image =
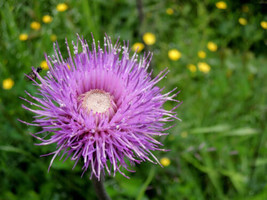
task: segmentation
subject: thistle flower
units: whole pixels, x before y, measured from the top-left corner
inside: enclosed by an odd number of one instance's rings
[[[162,95],[162,89],[155,85],[169,73],[165,69],[153,79],[147,71],[151,58],[150,52],[139,59],[136,53],[130,58],[129,54],[130,50],[129,44],[120,45],[119,40],[113,45],[109,37],[104,37],[104,48],[100,48],[100,42],[96,48],[94,38],[90,49],[87,42],[78,36],[77,43],[73,42],[74,56],[71,55],[70,48],[66,40],[69,57],[64,60],[56,42],[54,46],[55,55],[45,57],[50,70],[43,78],[32,68],[37,77],[37,81],[33,80],[34,84],[38,87],[40,92],[37,97],[26,92],[29,97],[36,101],[35,103],[23,98],[21,98],[33,105],[38,109],[32,109],[22,104],[22,107],[36,114],[33,124],[19,120],[25,124],[42,127],[42,131],[32,134],[36,138],[41,141],[40,145],[57,144],[57,149],[48,155],[53,155],[50,164],[49,169],[55,158],[61,154],[61,159],[65,157],[75,161],[74,168],[80,159],[83,163],[83,173],[89,169],[93,175],[100,179],[100,175],[106,171],[110,175],[119,172],[125,176],[121,168],[131,171],[128,166],[145,161],[161,164],[151,152],[157,150],[164,150],[159,147],[163,145],[153,137],[165,135],[164,131],[171,127],[163,127],[166,122],[177,119],[175,111],[179,104],[169,111],[163,108],[163,104],[167,101],[180,102],[173,99],[179,92],[172,94],[176,89]],[[82,51],[78,52],[80,44]],[[45,134],[44,138],[39,136]]]

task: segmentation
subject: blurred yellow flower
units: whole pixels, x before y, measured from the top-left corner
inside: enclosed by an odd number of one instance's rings
[[[164,157],[160,159],[160,163],[165,167],[169,166],[171,162],[169,158],[165,157]]]
[[[263,29],[267,29],[267,21],[261,21],[261,23],[260,24]]]
[[[184,131],[181,133],[181,137],[184,138],[186,138],[188,136],[188,132]]]
[[[54,34],[53,33],[50,37],[51,41],[54,42],[57,40],[57,36]]]
[[[210,67],[207,63],[203,62],[199,62],[198,65],[199,72],[200,71],[204,73],[208,73],[210,71]]]
[[[19,36],[19,40],[24,41],[28,39],[28,34],[20,34]]]
[[[171,8],[167,8],[166,11],[166,12],[168,15],[172,15],[174,12],[175,11]]]
[[[44,23],[51,23],[53,19],[50,15],[45,15],[45,17],[44,15],[42,19]]]
[[[242,11],[245,12],[249,12],[249,9],[248,5],[243,5],[242,7]]]
[[[58,10],[56,11],[62,12],[66,11],[68,8],[67,4],[63,3],[59,3],[61,4],[58,4],[56,8]]]
[[[241,17],[241,18],[238,19],[239,23],[244,26],[247,24],[247,20],[246,19]]]
[[[227,78],[230,78],[232,75],[233,71],[231,70],[227,70],[226,74]]]
[[[41,24],[38,22],[35,21],[31,23],[30,26],[33,30],[39,30],[41,28]]]
[[[199,51],[198,53],[198,57],[204,59],[206,57],[206,53],[203,51]]]
[[[148,32],[143,35],[143,39],[145,43],[145,44],[149,45],[153,45],[156,41],[156,36],[152,33]]]
[[[2,85],[3,89],[8,90],[10,90],[14,85],[14,81],[10,78],[6,78],[8,79],[4,79]]]
[[[220,1],[216,3],[216,7],[219,9],[226,9],[227,7],[227,6],[226,2],[222,1]]]
[[[49,69],[49,67],[46,61],[45,60],[41,62],[40,65],[42,68],[42,69],[47,70]]]
[[[176,49],[172,49],[168,51],[168,56],[171,60],[176,61],[180,59],[181,57],[181,52]]]
[[[210,51],[214,52],[217,51],[217,47],[218,48],[216,44],[213,42],[209,42],[207,43],[207,47]]]
[[[137,53],[141,52],[144,48],[145,47],[143,43],[137,42],[138,43],[134,43],[133,47],[132,45],[132,50],[135,51],[137,51]]]
[[[194,73],[195,71],[196,73],[197,69],[195,65],[193,64],[189,64],[187,67],[190,71]]]
[[[70,70],[71,68],[69,64],[67,64],[68,69]]]

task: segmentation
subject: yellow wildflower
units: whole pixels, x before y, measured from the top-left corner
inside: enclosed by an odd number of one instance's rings
[[[198,65],[199,72],[200,71],[204,73],[208,73],[210,71],[210,67],[207,63],[203,62],[199,62]]]
[[[209,42],[207,43],[207,47],[210,51],[214,52],[217,51],[217,47],[218,48],[216,44],[213,42]]]
[[[166,12],[168,15],[173,15],[174,11],[172,8],[168,8],[167,7]]]
[[[171,60],[176,61],[180,59],[181,57],[181,52],[176,49],[172,49],[168,51],[168,56]]]
[[[160,159],[160,163],[165,167],[169,166],[171,162],[169,158],[165,157],[164,157]]]
[[[40,65],[42,68],[42,69],[47,70],[49,69],[49,67],[46,61],[45,60],[41,62]]]
[[[247,5],[243,5],[242,7],[242,11],[247,13],[248,11],[249,13],[249,7]]]
[[[226,74],[227,78],[230,78],[232,76],[233,72],[232,70],[227,70]]]
[[[135,51],[137,51],[137,53],[141,52],[144,48],[145,47],[143,43],[137,42],[138,43],[134,43],[133,47],[132,45],[132,50]]]
[[[195,65],[193,64],[189,64],[187,67],[190,71],[194,73],[195,71],[196,73],[197,69]]]
[[[51,23],[53,19],[50,15],[45,15],[45,17],[44,15],[42,19],[44,23]]]
[[[28,34],[20,34],[19,36],[19,40],[24,41],[28,39]]]
[[[175,138],[173,134],[172,134],[168,136],[169,141],[173,141]]]
[[[261,23],[260,24],[263,29],[267,29],[267,21],[261,21]]]
[[[227,7],[227,6],[226,2],[222,1],[220,1],[216,3],[216,7],[219,9],[226,9]]]
[[[58,4],[56,8],[58,10],[56,11],[62,12],[66,11],[68,8],[67,4],[63,3],[59,3],[61,4]]]
[[[247,24],[247,20],[246,19],[241,17],[241,18],[238,19],[239,23],[244,26]]]
[[[3,89],[8,90],[10,90],[14,85],[14,81],[10,78],[6,78],[8,79],[4,79],[2,85]]]
[[[57,40],[57,36],[54,34],[53,33],[50,37],[51,41],[54,42]]]
[[[149,45],[153,45],[156,41],[156,36],[152,33],[148,32],[143,35],[143,39],[145,43],[145,44]]]
[[[42,25],[38,22],[35,21],[31,23],[30,26],[33,30],[39,30],[41,26]]]
[[[203,51],[199,51],[198,53],[198,57],[204,59],[206,57],[206,53]]]
[[[181,137],[184,138],[186,138],[188,136],[188,132],[184,131],[181,133]]]

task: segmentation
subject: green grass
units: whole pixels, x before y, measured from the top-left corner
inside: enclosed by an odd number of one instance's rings
[[[44,52],[51,54],[53,50],[53,44],[50,38],[52,34],[56,35],[61,49],[66,55],[65,38],[69,41],[75,39],[77,32],[91,42],[91,31],[97,40],[101,41],[106,32],[115,40],[119,35],[122,40],[129,40],[131,45],[137,42],[142,42],[142,35],[146,32],[155,33],[157,41],[154,45],[146,46],[144,51],[152,51],[154,55],[151,65],[155,75],[167,66],[171,72],[158,85],[166,88],[165,92],[177,86],[181,92],[177,98],[183,102],[177,112],[183,122],[176,122],[176,126],[169,130],[169,136],[159,138],[170,152],[156,152],[157,158],[168,157],[172,163],[164,168],[146,162],[132,168],[137,172],[128,174],[129,180],[118,174],[114,177],[107,177],[106,187],[110,196],[114,199],[180,199],[185,200],[214,199],[259,200],[267,198],[267,180],[266,176],[267,158],[267,138],[266,134],[267,104],[266,32],[259,23],[267,19],[262,10],[262,4],[246,4],[249,8],[248,12],[242,12],[242,1],[226,1],[228,6],[226,10],[217,9],[214,0],[199,1],[195,0],[187,0],[159,1],[155,0],[143,1],[142,10],[143,20],[139,18],[140,14],[135,1],[120,0],[114,1],[88,1],[84,0],[74,1],[66,1],[69,9],[64,12],[57,12],[56,7],[58,2],[54,0],[24,1],[9,0],[0,3],[0,83],[7,78],[13,78],[15,85],[9,90],[0,89],[0,199],[96,199],[88,173],[80,179],[82,162],[72,171],[73,163],[69,160],[64,163],[56,159],[49,173],[47,173],[50,157],[38,157],[54,150],[55,146],[45,147],[35,146],[36,140],[28,134],[39,130],[34,127],[30,127],[17,122],[18,118],[31,122],[32,115],[21,108],[20,96],[25,96],[24,89],[36,93],[36,88],[24,80],[24,73],[28,73],[33,65],[37,67],[44,59]],[[196,65],[200,62],[207,62],[212,69],[206,74],[198,70],[194,73],[188,70],[187,65],[192,64]],[[178,49],[183,56],[177,61],[171,61],[168,57],[168,49]],[[54,18],[51,24],[42,24],[42,15],[50,14]],[[209,51],[206,46],[210,40],[218,44],[218,50],[214,52]],[[29,24],[33,21],[41,22],[41,29],[37,31],[31,29]],[[242,26],[237,22],[240,17],[246,18],[249,24]],[[18,36],[26,32],[30,37],[25,41],[20,41]],[[197,52],[201,50],[205,51],[207,55],[205,59],[198,58]],[[174,15],[166,15],[166,8],[173,8]],[[175,104],[167,103],[165,107],[170,108]]]

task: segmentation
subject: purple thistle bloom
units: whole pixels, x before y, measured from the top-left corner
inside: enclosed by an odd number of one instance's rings
[[[55,158],[61,154],[61,158],[65,157],[75,161],[74,168],[79,160],[83,159],[83,173],[89,168],[91,172],[91,178],[94,174],[99,180],[101,173],[107,171],[109,175],[113,172],[114,176],[117,171],[124,175],[120,168],[123,167],[129,171],[127,161],[132,164],[148,160],[153,163],[151,157],[158,163],[157,159],[150,151],[161,150],[162,143],[153,138],[157,136],[166,135],[165,131],[171,127],[163,128],[165,122],[176,120],[175,110],[179,105],[168,111],[163,108],[163,104],[167,101],[180,102],[173,99],[178,93],[172,94],[175,89],[165,94],[161,94],[163,90],[155,85],[167,75],[167,70],[160,72],[158,76],[153,79],[151,77],[152,72],[147,72],[152,56],[150,53],[137,60],[138,55],[135,53],[130,59],[129,52],[129,44],[120,45],[119,40],[113,45],[109,36],[104,38],[104,46],[103,50],[98,42],[97,49],[93,38],[92,50],[90,50],[86,41],[78,36],[77,43],[73,42],[74,56],[71,55],[70,49],[66,41],[69,58],[64,60],[58,48],[58,43],[54,44],[55,55],[45,57],[50,69],[43,78],[32,68],[39,81],[33,80],[39,91],[38,96],[33,96],[26,92],[36,103],[23,99],[38,108],[34,110],[22,104],[22,107],[36,114],[34,123],[22,122],[28,125],[41,126],[43,130],[32,135],[41,141],[40,145],[57,144],[57,150],[47,155],[53,155],[50,164],[49,169]],[[78,53],[80,44],[82,52]]]

